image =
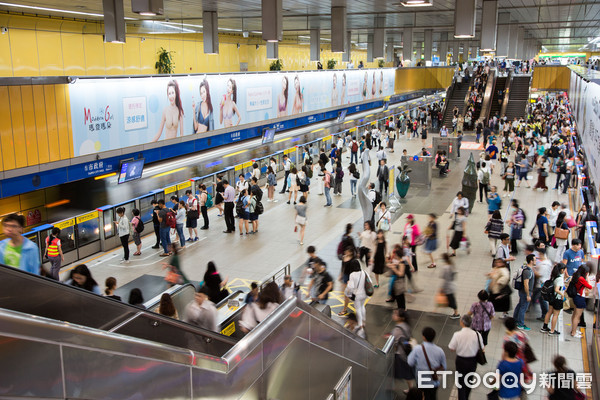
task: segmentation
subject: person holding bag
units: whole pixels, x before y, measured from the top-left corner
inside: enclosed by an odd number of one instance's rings
[[[495,315],[494,305],[488,301],[489,295],[487,291],[481,290],[478,294],[478,301],[473,303],[468,313],[472,318],[471,328],[481,334],[483,345],[487,347],[489,331],[491,330],[492,319]]]
[[[398,380],[405,380],[409,390],[413,388],[415,376],[412,367],[409,366],[407,360],[412,348],[412,330],[409,321],[409,316],[405,311],[397,310],[397,309],[393,311],[392,320],[396,323],[391,333],[394,338],[394,342],[396,350],[395,355],[395,359],[394,378]],[[408,391],[408,390],[404,390],[405,395]]]
[[[296,225],[294,231],[300,230],[299,237],[300,245],[303,245],[303,240],[305,232],[306,224],[307,220],[306,215],[306,208],[307,210],[306,202],[306,198],[302,195],[299,200],[299,204],[295,205],[296,212],[295,223]]]
[[[421,233],[419,226],[416,223],[413,215],[409,214],[407,217],[407,222],[405,225],[403,233],[403,237],[408,237],[410,243],[412,254],[411,260],[411,264],[415,272],[418,271],[418,267],[416,255],[416,248],[420,239]]]
[[[384,232],[388,232],[391,227],[391,215],[389,211],[385,202],[381,202],[375,207],[376,223],[377,230],[380,230]]]
[[[459,207],[455,219],[452,224],[448,229],[454,231],[452,238],[448,246],[453,250],[450,255],[451,257],[456,256],[456,251],[460,246],[463,237],[466,237],[466,211],[464,207]]]

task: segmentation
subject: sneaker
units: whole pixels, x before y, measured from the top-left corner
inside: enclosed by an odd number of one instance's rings
[[[523,326],[517,326],[518,329],[524,331],[530,331],[531,329],[525,325],[521,325]]]
[[[200,238],[196,237],[195,236],[194,241],[199,241],[199,239]]]
[[[186,240],[188,242],[193,242],[193,240],[191,237]]]
[[[571,337],[576,338],[582,338],[582,336],[581,332],[577,331],[575,335],[571,335]]]
[[[155,246],[150,247],[153,249],[157,249],[161,246],[158,245],[155,245]]]
[[[556,336],[560,335],[560,332],[559,331],[555,331],[553,332],[548,332],[549,335]]]
[[[540,330],[540,332],[545,333],[550,333],[550,329],[547,327],[542,327]]]
[[[460,318],[460,314],[453,314],[448,317],[451,319],[458,319]]]

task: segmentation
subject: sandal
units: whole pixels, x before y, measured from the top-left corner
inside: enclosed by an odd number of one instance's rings
[[[434,263],[431,264],[426,267],[428,268],[432,269],[430,268],[436,268],[436,264]]]
[[[348,312],[347,310],[343,310],[337,314],[339,315],[337,316],[345,316],[349,313]]]

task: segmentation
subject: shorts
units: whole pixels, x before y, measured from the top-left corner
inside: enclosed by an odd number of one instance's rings
[[[248,213],[249,219],[248,217],[249,221],[254,221],[258,220],[258,214],[253,212],[252,213]]]
[[[241,217],[244,220],[250,220],[250,213],[248,211],[244,211]]]
[[[550,300],[549,305],[555,310],[561,310],[563,309],[563,305],[564,303],[562,299],[555,299],[551,301]]]
[[[521,180],[527,180],[528,171],[522,172],[521,170],[518,175],[520,181]]]
[[[186,228],[196,228],[197,226],[197,218],[194,218],[186,217]]]
[[[139,245],[143,242],[141,242],[140,234],[138,232],[134,231],[133,234],[133,238],[135,245]]]
[[[580,309],[584,309],[586,306],[586,299],[578,294],[573,298],[573,302],[576,308]]]

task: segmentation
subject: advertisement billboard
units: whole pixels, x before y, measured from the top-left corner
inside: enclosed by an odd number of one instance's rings
[[[371,69],[366,70],[312,71],[303,72],[162,77],[98,79],[79,79],[68,86],[72,124],[74,155],[79,156],[189,135],[205,135],[219,129],[278,118],[393,95],[395,75],[395,69]]]
[[[582,137],[583,146],[585,150],[589,165],[588,169],[594,181],[597,185],[600,181],[600,92],[600,86],[595,83],[587,83],[583,82],[585,85],[585,107],[580,114],[584,119],[584,123],[579,123],[580,133]]]

